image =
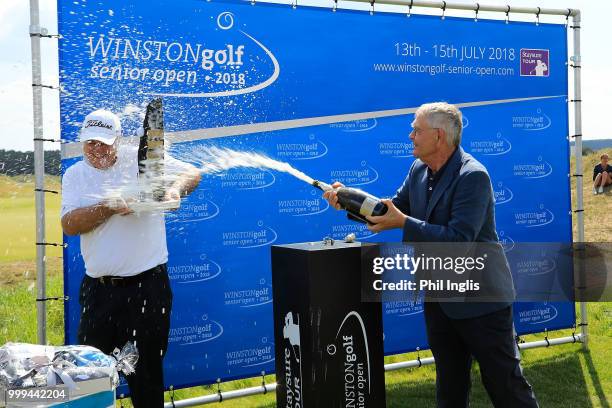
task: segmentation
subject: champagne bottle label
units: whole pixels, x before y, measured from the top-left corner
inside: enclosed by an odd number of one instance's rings
[[[378,202],[379,201],[371,197],[366,196],[359,210],[359,213],[364,216],[371,216],[374,209]]]

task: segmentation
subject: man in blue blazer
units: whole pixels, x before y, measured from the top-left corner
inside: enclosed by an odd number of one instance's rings
[[[496,288],[496,301],[459,303],[455,302],[431,301],[425,303],[424,312],[429,344],[436,362],[436,394],[438,408],[460,408],[469,406],[470,370],[473,358],[479,362],[483,383],[495,407],[521,408],[526,407],[538,407],[533,391],[522,373],[519,351],[516,343],[512,313],[512,302],[514,291],[511,274],[496,234],[493,193],[490,179],[486,168],[460,147],[462,131],[462,114],[455,106],[445,103],[424,104],[416,111],[410,136],[414,144],[415,160],[403,184],[391,200],[383,200],[388,207],[387,214],[377,217],[368,217],[370,230],[374,232],[397,228],[403,229],[403,242],[474,242],[499,248],[498,255],[482,277],[483,283]],[[340,208],[334,191],[324,195],[336,209]]]

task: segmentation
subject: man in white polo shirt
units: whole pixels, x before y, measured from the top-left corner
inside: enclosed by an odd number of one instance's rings
[[[117,198],[116,191],[129,191],[128,187],[136,185],[139,173],[137,148],[120,142],[121,127],[119,118],[107,110],[97,110],[86,116],[79,138],[83,144],[84,159],[67,169],[62,180],[62,202],[61,221],[65,235],[80,235],[81,249],[86,271],[80,290],[81,318],[78,333],[79,343],[95,346],[108,354],[116,347],[121,347],[128,339],[135,342],[139,352],[139,358],[134,375],[126,376],[134,407],[163,407],[163,381],[162,360],[167,348],[172,297],[166,265],[168,258],[164,217],[163,212],[146,212],[134,213],[123,198]],[[200,180],[200,173],[192,166],[173,160],[165,170],[176,172],[179,176],[166,193],[166,199],[175,200],[188,194],[196,188]]]

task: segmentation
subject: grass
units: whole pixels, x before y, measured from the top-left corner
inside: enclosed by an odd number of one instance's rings
[[[524,373],[534,388],[541,407],[594,407],[609,408],[612,397],[612,367],[610,360],[612,353],[612,303],[588,303],[589,329],[589,351],[584,352],[580,343],[522,351]],[[10,341],[36,342],[35,275],[35,248],[33,244],[35,236],[33,186],[31,179],[0,177],[0,209],[4,215],[0,239],[0,344]],[[419,368],[386,373],[387,407],[435,407],[435,370],[432,365]],[[584,212],[586,241],[612,242],[612,191],[596,196],[591,193],[590,171],[598,161],[599,152],[585,157]],[[63,294],[61,251],[51,247],[47,254],[47,290],[50,297]],[[60,302],[48,302],[47,329],[49,344],[63,344],[63,308]],[[58,196],[47,194],[47,241],[59,242],[61,234],[58,218],[60,202]],[[274,393],[244,399],[223,401],[222,407],[275,407]],[[478,366],[473,367],[472,407],[478,408],[491,406],[480,380]],[[216,385],[196,387],[175,391],[175,400],[216,393]],[[261,385],[261,378],[224,382],[221,387],[223,391]],[[413,352],[405,355],[386,357],[386,363],[417,358]],[[551,337],[570,336],[572,330],[563,330],[548,334]],[[58,188],[58,178],[49,178],[46,188]],[[543,334],[525,336],[525,341],[542,340]],[[266,376],[266,383],[274,382],[274,376]],[[430,356],[430,352],[421,352],[422,357]],[[575,192],[575,178],[571,184]],[[126,400],[124,406],[132,406]]]

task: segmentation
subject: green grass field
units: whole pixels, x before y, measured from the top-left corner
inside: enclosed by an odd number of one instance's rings
[[[612,394],[612,303],[588,303],[589,327],[589,351],[583,351],[579,343],[523,351],[523,364],[526,376],[534,388],[541,407],[594,407],[609,408]],[[0,177],[0,210],[3,214],[0,239],[0,344],[10,341],[36,342],[35,279],[35,217],[32,179]],[[435,369],[431,366],[386,373],[387,407],[435,407]],[[586,240],[612,242],[612,192],[597,196],[591,194],[590,177],[585,177],[585,220]],[[61,250],[51,247],[47,253],[47,267],[48,271],[47,290],[49,296],[61,295],[63,290],[61,267]],[[47,331],[49,344],[63,344],[63,305],[59,302],[49,302]],[[47,194],[47,241],[58,242],[62,239],[59,223],[59,196]],[[275,402],[274,394],[243,399],[224,401],[221,407],[273,407]],[[472,407],[491,407],[480,381],[478,367],[473,368]],[[176,391],[175,400],[217,392],[215,385]],[[261,378],[222,383],[221,390],[227,390],[261,385]],[[386,357],[386,363],[417,358],[415,353]],[[598,157],[594,154],[585,158],[585,174],[589,174]],[[549,333],[549,337],[569,336],[572,329]],[[56,177],[47,180],[47,188],[57,189],[59,182]],[[525,341],[542,340],[544,334],[525,336]],[[266,376],[266,382],[274,382],[274,376]],[[429,356],[429,352],[422,352],[421,357]],[[127,400],[123,406],[131,406]]]

